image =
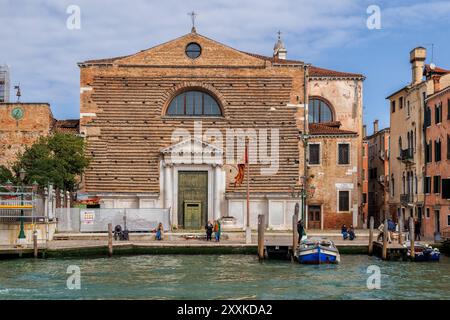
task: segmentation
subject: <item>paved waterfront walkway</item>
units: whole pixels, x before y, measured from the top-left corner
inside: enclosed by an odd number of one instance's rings
[[[204,234],[199,232],[168,232],[164,234],[165,239],[161,241],[156,241],[154,233],[130,233],[130,241],[113,241],[113,248],[118,251],[143,252],[183,252],[183,248],[192,253],[199,252],[206,252],[210,253],[219,252],[252,252],[256,250],[257,246],[257,232],[252,232],[252,244],[245,244],[245,232],[224,232],[220,242],[211,241],[207,241],[203,238]],[[107,248],[108,242],[108,236],[106,232],[104,233],[60,233],[55,235],[55,240],[52,241],[39,243],[38,248],[47,252],[59,253],[72,252],[77,253],[81,256],[88,251],[104,252]],[[352,250],[357,249],[361,252],[368,247],[369,230],[357,230],[357,237],[354,241],[346,240],[342,240],[339,230],[308,230],[308,237],[320,236],[332,239],[339,248]],[[288,246],[292,246],[292,232],[279,231],[266,231],[265,236],[265,245]],[[33,246],[29,245],[22,247],[0,245],[0,255],[12,255],[25,253],[29,254],[33,252]],[[378,229],[374,233],[374,241],[378,235]]]

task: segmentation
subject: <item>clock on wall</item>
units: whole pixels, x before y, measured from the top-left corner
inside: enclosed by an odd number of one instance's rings
[[[12,110],[11,115],[14,119],[19,120],[23,118],[24,114],[24,112],[22,108],[18,107],[17,107]]]

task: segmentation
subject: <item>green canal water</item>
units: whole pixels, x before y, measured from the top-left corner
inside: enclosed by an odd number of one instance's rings
[[[376,258],[363,255],[343,255],[341,265],[331,265],[310,266],[282,261],[267,261],[260,263],[256,257],[249,255],[141,255],[139,256],[119,256],[111,258],[69,259],[21,259],[0,261],[0,299],[450,299],[450,258],[442,257],[440,263],[383,262]],[[79,266],[81,274],[81,290],[69,290],[66,284],[68,276],[67,269],[71,265]],[[381,289],[367,289],[367,268],[372,265],[380,266],[381,275]]]

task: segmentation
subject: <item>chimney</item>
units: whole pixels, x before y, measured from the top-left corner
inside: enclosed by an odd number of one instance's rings
[[[364,139],[367,135],[367,126],[365,125],[363,125],[363,132],[362,130],[363,137]]]
[[[287,56],[287,50],[285,47],[284,43],[281,39],[281,31],[279,31],[278,34],[278,39],[274,46],[274,52],[273,54],[274,58],[284,60],[286,60]]]
[[[419,83],[422,81],[424,64],[426,57],[426,49],[422,47],[417,47],[410,51],[410,60],[412,71],[412,80],[411,84],[414,85]]]
[[[433,93],[435,93],[439,91],[440,91],[440,80],[441,76],[437,75],[433,75],[432,77],[433,81]]]
[[[373,128],[374,134],[378,132],[378,122],[379,122],[377,118],[373,123]]]

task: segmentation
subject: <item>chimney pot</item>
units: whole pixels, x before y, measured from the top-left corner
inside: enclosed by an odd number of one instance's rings
[[[378,122],[379,122],[377,118],[373,123],[373,126],[374,134],[378,132]]]
[[[433,93],[435,93],[439,91],[440,91],[440,76],[436,75],[434,75],[432,76],[433,82]]]
[[[412,85],[419,84],[422,80],[424,63],[426,59],[426,49],[423,47],[417,47],[410,51],[410,60],[412,72]]]

